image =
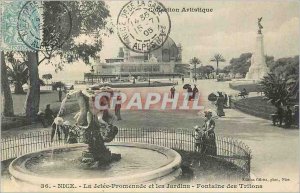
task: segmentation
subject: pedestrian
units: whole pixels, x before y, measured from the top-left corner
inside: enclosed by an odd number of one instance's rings
[[[228,107],[228,96],[225,92],[224,97],[224,107]]]
[[[221,92],[218,92],[219,95],[216,101],[217,110],[217,114],[219,117],[224,116],[225,116],[224,107],[224,99],[225,101],[224,97]]]
[[[283,120],[284,116],[284,110],[280,102],[276,105],[277,111],[278,112],[276,112],[279,123],[280,128],[282,125]]]
[[[293,115],[292,116],[292,111],[289,105],[287,105],[285,115],[285,124],[286,128],[290,128],[290,127],[292,123]]]
[[[192,98],[195,99],[197,96],[199,91],[195,83],[192,93],[194,94],[192,94]]]
[[[47,103],[46,108],[44,112],[44,118],[47,124],[50,125],[53,123],[55,116],[52,110],[51,109],[50,104],[48,104]]]
[[[110,100],[108,96],[103,96],[101,97],[99,102],[101,106],[105,107],[105,106],[108,108],[105,108],[99,112],[98,113],[97,115],[99,123],[104,126],[107,126],[113,123],[116,117],[110,112],[109,113],[110,104]]]
[[[188,93],[188,101],[191,101],[193,97],[193,90],[191,86],[192,85],[188,85],[187,91]]]
[[[175,94],[175,86],[173,86],[170,90],[171,95],[171,99],[173,99]]]
[[[182,83],[184,83],[184,77],[182,75]]]
[[[115,114],[117,118],[117,120],[122,120],[121,115],[121,105],[122,99],[120,93],[120,91],[118,91],[117,94],[117,101],[115,107]]]
[[[62,89],[63,88],[59,87],[58,92],[59,102],[62,102]]]
[[[299,107],[300,106],[296,105],[294,107],[294,121],[297,126],[298,128],[299,126]]]
[[[206,117],[203,127],[202,125],[203,131],[203,139],[201,152],[202,154],[211,155],[217,155],[216,141],[214,129],[215,129],[215,122],[212,118],[212,112],[211,110],[207,110],[206,112],[205,110],[205,119]]]
[[[229,95],[228,98],[228,107],[231,108],[232,106],[232,95]]]

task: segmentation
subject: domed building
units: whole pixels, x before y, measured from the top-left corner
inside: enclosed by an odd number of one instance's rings
[[[180,44],[176,44],[172,38],[168,37],[163,46],[159,48],[148,53],[137,53],[130,50],[126,46],[119,49],[118,57],[114,58],[105,59],[106,62],[93,65],[94,72],[92,77],[96,80],[102,79],[102,80],[115,78],[118,77],[127,77],[132,76],[136,78],[140,76],[159,77],[169,77],[169,78],[182,75],[174,72],[175,65],[181,64],[182,60],[182,49]],[[85,79],[89,80],[92,74],[90,73],[85,73]]]
[[[156,58],[158,63],[159,62],[172,62],[170,61],[176,62],[181,61],[181,45],[176,45],[176,43],[169,36],[168,38],[163,45],[163,46],[155,50],[145,54],[141,53],[136,53],[131,51],[127,48],[125,46],[124,51],[124,61],[127,62],[145,62],[150,61],[151,58]],[[122,53],[119,53],[119,57],[120,55]]]
[[[153,51],[151,54],[159,60],[157,61],[164,62],[172,62],[170,61],[176,62],[181,61],[181,45],[176,45],[174,41],[170,38],[168,38],[162,47],[158,49]]]

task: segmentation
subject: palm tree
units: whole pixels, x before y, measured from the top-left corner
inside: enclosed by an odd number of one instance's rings
[[[22,85],[26,83],[28,78],[28,71],[27,66],[25,63],[21,63],[19,64],[12,64],[10,68],[10,66],[6,66],[8,67],[7,72],[9,80],[11,80],[13,83],[15,88],[14,91],[15,94],[23,94],[24,92]]]
[[[218,70],[219,62],[225,62],[226,61],[221,54],[217,53],[217,55],[216,53],[210,61],[215,62],[217,63],[216,74],[217,76],[218,74]]]
[[[263,91],[264,91],[265,95],[269,100],[270,103],[276,106],[276,105],[281,104],[286,105],[289,100],[290,94],[287,85],[287,81],[283,78],[274,74],[269,73],[267,76],[265,76],[261,82]]]
[[[15,91],[14,89],[15,94],[20,94],[24,93],[22,86],[22,85],[26,83],[28,78],[28,70],[27,66],[26,61],[22,62],[18,59],[15,59],[15,56],[13,52],[11,52],[7,54],[7,59],[10,65],[7,65],[7,76],[10,81],[13,82],[13,83],[15,87]]]
[[[194,70],[194,77],[196,77],[196,73],[197,65],[200,64],[201,64],[201,62],[199,58],[195,57],[193,57],[190,61],[190,63],[192,66]]]

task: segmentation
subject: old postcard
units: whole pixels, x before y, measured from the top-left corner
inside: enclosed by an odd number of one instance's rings
[[[229,0],[205,1],[180,0],[110,1],[87,1],[83,0],[41,1],[1,0],[1,192],[299,192],[299,44],[300,35],[299,20],[300,2],[291,0],[233,1]]]

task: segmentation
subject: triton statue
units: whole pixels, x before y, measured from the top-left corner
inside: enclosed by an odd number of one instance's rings
[[[95,104],[96,95],[102,92],[109,93],[112,97],[113,92],[110,88],[105,90],[97,91],[88,91],[86,90],[74,91],[68,94],[68,97],[75,96],[79,104],[80,111],[75,115],[76,123],[76,128],[80,130],[83,134],[83,142],[88,144],[88,149],[82,153],[81,163],[83,167],[87,169],[100,167],[108,164],[113,161],[117,161],[122,158],[120,154],[115,154],[111,153],[109,149],[105,146],[104,142],[111,142],[115,137],[118,132],[118,128],[112,124],[114,119],[113,115],[110,115],[108,109],[100,110],[96,109],[94,104]],[[107,96],[102,96],[99,102],[103,106],[110,103],[111,98]]]

